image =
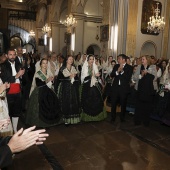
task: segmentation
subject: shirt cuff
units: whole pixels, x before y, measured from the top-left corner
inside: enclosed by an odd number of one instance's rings
[[[122,75],[124,72],[123,70],[120,74]]]
[[[52,82],[50,80],[46,85],[50,88],[51,88],[52,84]]]

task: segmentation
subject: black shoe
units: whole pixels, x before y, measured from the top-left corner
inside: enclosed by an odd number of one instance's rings
[[[70,124],[69,123],[65,123],[65,126],[68,127],[69,127]]]

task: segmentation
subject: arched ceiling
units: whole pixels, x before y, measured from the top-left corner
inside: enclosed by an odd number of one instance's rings
[[[68,0],[63,0],[60,8],[60,16],[64,10],[65,11],[68,7]]]

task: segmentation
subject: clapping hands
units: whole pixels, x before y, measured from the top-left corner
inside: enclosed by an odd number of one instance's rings
[[[70,78],[74,78],[76,75],[77,74],[72,74],[71,73]]]
[[[117,71],[119,72],[119,73],[123,71],[123,65],[121,63]]]
[[[6,129],[10,122],[10,118],[6,119],[0,120],[0,130],[5,129]]]
[[[0,86],[0,93],[1,93],[6,90],[6,89],[10,87],[10,83],[6,83],[8,82],[5,83]]]
[[[51,83],[54,79],[54,77],[49,77],[46,81],[47,83],[51,81]]]
[[[16,133],[15,133],[9,142],[8,145],[10,148],[12,153],[16,153],[24,150],[35,144],[38,145],[43,144],[43,143],[49,135],[46,132],[45,134],[45,129],[35,130],[36,127],[34,126],[32,127],[31,127],[27,129],[23,130],[23,128],[22,128]]]

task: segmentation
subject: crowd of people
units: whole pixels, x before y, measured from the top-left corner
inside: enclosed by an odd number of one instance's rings
[[[105,58],[90,54],[89,55],[80,53],[75,56],[70,55],[66,56],[53,52],[49,55],[48,53],[40,54],[23,54],[22,47],[18,47],[16,50],[12,49],[8,50],[6,55],[1,55],[0,60],[0,131],[1,137],[0,144],[11,149],[10,145],[10,141],[17,136],[21,136],[28,131],[31,133],[37,127],[44,128],[64,123],[66,125],[92,121],[101,121],[107,118],[107,113],[104,104],[105,99],[107,105],[111,107],[111,123],[115,122],[117,115],[117,106],[120,105],[120,122],[126,122],[126,112],[134,114],[134,125],[144,124],[145,126],[149,126],[151,117],[160,121],[170,126],[170,107],[168,104],[170,100],[170,64],[168,60],[162,59],[157,60],[154,56],[150,56],[146,55],[138,58],[132,58],[122,54],[118,55],[115,60],[112,56]],[[17,132],[18,121],[20,117],[28,127],[34,126],[31,130],[24,130],[22,129]],[[42,139],[38,141],[43,141],[47,135],[41,130],[36,133],[42,133]],[[8,138],[4,144],[1,144],[1,140]],[[37,142],[34,139],[32,144],[28,144],[28,147]],[[14,136],[9,138],[6,136],[11,136],[14,132]]]

